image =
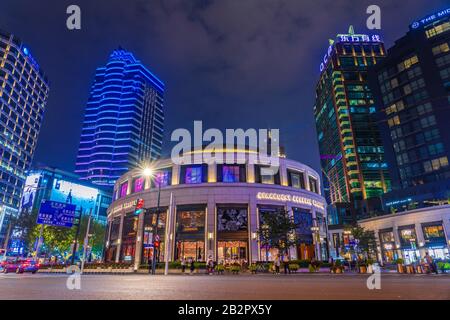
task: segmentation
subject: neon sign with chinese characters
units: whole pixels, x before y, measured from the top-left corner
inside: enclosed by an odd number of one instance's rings
[[[338,34],[337,37],[337,41],[341,43],[355,43],[359,42],[368,43],[374,43],[372,42],[378,43],[382,41],[380,35],[376,35],[354,34]],[[334,41],[330,40],[330,45],[328,48],[327,52],[324,56],[320,65],[320,72],[322,72],[330,59],[333,52],[334,46]]]

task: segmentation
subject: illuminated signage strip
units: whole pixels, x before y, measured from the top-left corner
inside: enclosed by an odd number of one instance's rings
[[[111,210],[110,214],[114,214],[123,210],[129,209],[131,208],[134,210],[137,204],[138,199],[135,199],[135,200],[121,204],[121,205],[115,207]]]
[[[338,35],[337,36],[338,42],[345,42],[352,43],[363,42],[367,43],[372,42],[378,43],[382,41],[380,36],[378,35],[353,34],[340,34]],[[327,52],[324,56],[322,61],[320,65],[320,72],[322,72],[327,64],[333,52],[334,45],[334,41],[328,48]]]
[[[324,204],[320,202],[313,199],[294,195],[286,194],[273,193],[259,192],[256,196],[258,200],[270,200],[284,202],[292,202],[294,203],[308,205],[313,206],[316,208],[324,210]]]
[[[449,15],[450,15],[450,8],[443,10],[427,17],[418,21],[416,21],[410,25],[412,29],[416,29],[426,24],[433,22],[433,21]]]

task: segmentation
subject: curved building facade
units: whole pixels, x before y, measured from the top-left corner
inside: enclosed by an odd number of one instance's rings
[[[317,172],[298,162],[279,157],[279,171],[274,175],[265,175],[264,165],[252,164],[247,160],[242,164],[219,164],[215,163],[175,164],[170,159],[157,161],[152,165],[154,176],[145,176],[143,169],[132,170],[119,178],[115,185],[112,205],[108,209],[108,225],[105,255],[105,262],[128,262],[138,266],[146,263],[153,258],[154,246],[158,247],[157,254],[157,261],[174,261],[190,257],[197,261],[204,261],[210,257],[219,262],[227,263],[232,261],[249,262],[271,260],[279,253],[276,249],[262,246],[257,232],[263,215],[287,210],[298,225],[296,232],[301,243],[295,248],[290,249],[290,258],[307,259],[314,257],[322,259],[327,258],[326,237],[326,215],[325,200],[320,193],[320,178]],[[156,230],[156,219],[159,200],[159,222]],[[158,241],[153,243],[152,238]],[[155,231],[158,237],[154,237]]]

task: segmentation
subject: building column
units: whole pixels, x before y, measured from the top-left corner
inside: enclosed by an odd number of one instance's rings
[[[117,263],[119,262],[121,249],[122,242],[122,238],[123,228],[124,218],[125,214],[123,212],[120,217],[119,235],[119,237],[117,240],[117,249],[115,261]]]
[[[143,243],[143,239],[144,221],[145,211],[144,211],[138,215],[138,223],[136,241],[135,249],[134,266],[134,271],[138,270],[141,263],[142,253]]]
[[[208,180],[207,178],[208,183],[212,183],[217,182],[217,165],[214,161],[213,163],[208,165]]]
[[[289,248],[289,257],[292,261],[292,259],[297,259],[297,247],[295,246],[291,246],[293,247]],[[287,209],[289,213],[289,215],[292,220],[294,219],[293,214],[293,210],[291,206],[287,206]]]
[[[315,247],[315,259],[317,260],[321,260],[321,256],[320,239],[320,230],[318,231],[313,232],[313,243]],[[311,208],[313,222],[313,226],[315,227],[319,227],[317,220],[316,211],[312,209]]]
[[[399,258],[403,258],[403,254],[402,254],[400,238],[398,232],[398,228],[395,224],[393,227],[393,231],[395,246],[395,251],[396,251]]]
[[[180,182],[180,175],[181,169],[180,165],[174,164],[172,168],[172,179],[171,184],[174,185],[178,185]]]
[[[216,258],[216,244],[217,240],[216,225],[215,221],[216,219],[216,205],[215,200],[212,196],[208,198],[207,208],[206,221],[206,225],[205,260],[207,260],[211,255],[213,260],[217,259]]]
[[[425,245],[425,241],[424,237],[421,223],[416,223],[415,225],[415,229],[416,233],[418,246],[419,248],[420,258],[424,258],[425,257],[426,249],[424,246]]]
[[[279,164],[280,184],[281,183],[282,186],[288,186],[288,179],[287,174],[286,163],[283,161],[282,160]]]
[[[247,166],[247,170],[246,175],[247,183],[255,183],[255,168],[254,163],[248,163]]]
[[[260,256],[259,244],[258,237],[258,231],[259,221],[257,205],[255,198],[249,198],[249,209],[248,217],[249,215],[249,220],[248,224],[250,237],[249,242],[249,263],[255,263],[260,260],[262,260]]]
[[[378,230],[374,230],[374,234],[376,242],[376,251],[377,259],[380,264],[380,265],[384,265],[384,263],[382,255],[381,246],[381,242],[379,236],[379,230],[377,229]]]
[[[447,245],[450,254],[450,220],[443,213],[442,222],[443,220],[443,225],[444,233]]]

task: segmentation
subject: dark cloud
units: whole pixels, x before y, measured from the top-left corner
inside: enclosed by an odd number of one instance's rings
[[[52,83],[50,98],[35,160],[71,170],[74,164],[84,110],[95,68],[103,64],[112,50],[120,45],[131,51],[166,83],[166,141],[173,129],[181,127],[191,128],[193,120],[204,120],[204,127],[233,128],[280,128],[282,142],[286,145],[289,156],[318,168],[318,154],[312,110],[320,58],[327,46],[327,41],[338,33],[347,31],[349,25],[354,24],[356,31],[365,32],[366,9],[369,4],[378,4],[382,9],[382,34],[388,45],[405,33],[413,20],[443,8],[448,1],[441,0],[417,1],[367,1],[319,0],[315,1],[283,0],[122,0],[79,0],[75,1],[57,0],[2,0],[0,15],[0,28],[15,33],[27,42]],[[65,29],[66,6],[76,3],[82,8],[82,31],[71,31]]]

